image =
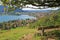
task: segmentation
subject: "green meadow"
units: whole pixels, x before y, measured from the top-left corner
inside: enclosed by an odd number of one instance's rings
[[[18,40],[24,36],[25,35],[33,33],[37,30],[33,29],[31,29],[27,27],[19,27],[14,29],[8,30],[0,30],[0,40]]]

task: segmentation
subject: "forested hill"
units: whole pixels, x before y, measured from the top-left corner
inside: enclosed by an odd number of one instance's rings
[[[45,27],[50,27],[55,26],[53,27],[60,26],[60,10],[56,11],[55,11],[50,14],[51,15],[47,14],[47,16],[45,16],[39,19],[37,22],[33,23],[33,26],[31,23],[31,27],[42,27],[40,26]]]

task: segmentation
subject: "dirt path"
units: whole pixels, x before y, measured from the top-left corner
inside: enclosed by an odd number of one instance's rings
[[[55,30],[60,30],[60,28],[53,28],[51,29],[45,29],[44,32],[47,32]],[[37,32],[37,33],[41,33],[43,31],[40,30],[38,31]]]
[[[46,29],[45,32],[47,32],[55,30],[60,30],[60,28],[53,28],[51,29]]]
[[[23,36],[20,40],[32,40],[34,35],[34,33],[30,34],[28,34]]]
[[[38,32],[37,29],[35,33],[34,33],[28,34],[23,36],[20,40],[33,40],[33,38],[34,34],[38,33],[37,32],[41,33],[43,31],[39,30]],[[60,30],[60,28],[54,28],[50,29],[45,29],[44,33],[45,32],[47,32],[55,30]],[[51,40],[55,40],[53,39],[48,39]]]

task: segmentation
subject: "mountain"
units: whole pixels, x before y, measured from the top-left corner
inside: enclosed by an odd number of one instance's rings
[[[58,8],[49,8],[43,9],[39,9],[27,8],[17,9],[13,11],[15,12],[48,12],[52,10],[58,10],[60,8],[56,7]],[[4,12],[4,6],[0,5],[0,12]],[[7,8],[7,7],[6,6],[6,8]]]

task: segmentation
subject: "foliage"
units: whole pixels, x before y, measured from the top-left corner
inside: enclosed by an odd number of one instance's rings
[[[52,30],[54,31],[46,32],[46,35],[51,38],[56,38],[54,39],[59,40],[60,38],[60,30]]]
[[[47,27],[56,26],[60,26],[60,12],[59,9],[57,13],[57,11],[47,15],[48,16],[45,16],[41,18],[34,23],[33,24],[32,26],[32,22],[30,26],[33,28],[36,27],[36,28],[39,27],[44,26],[42,27]]]
[[[12,9],[13,10],[16,8],[21,8],[25,5],[27,4],[31,4],[37,6],[42,6],[40,5],[44,6],[47,5],[45,6],[50,6],[55,7],[56,6],[60,6],[59,4],[60,4],[59,0],[55,1],[54,0],[52,1],[51,1],[47,0],[49,1],[43,0],[44,1],[40,0],[0,0],[2,1],[4,6],[8,6],[8,10]],[[46,5],[46,3],[47,3],[47,4]],[[54,4],[54,5],[53,6],[53,4]]]
[[[35,29],[31,29],[26,27],[19,27],[15,29],[12,28],[11,30],[0,30],[0,40],[18,40],[22,38],[23,36],[28,34],[36,32],[35,31]]]
[[[0,29],[2,29],[9,30],[9,29],[18,27],[25,26],[29,26],[30,23],[34,23],[36,21],[32,20],[28,19],[30,20],[15,20],[6,22],[0,23]]]

